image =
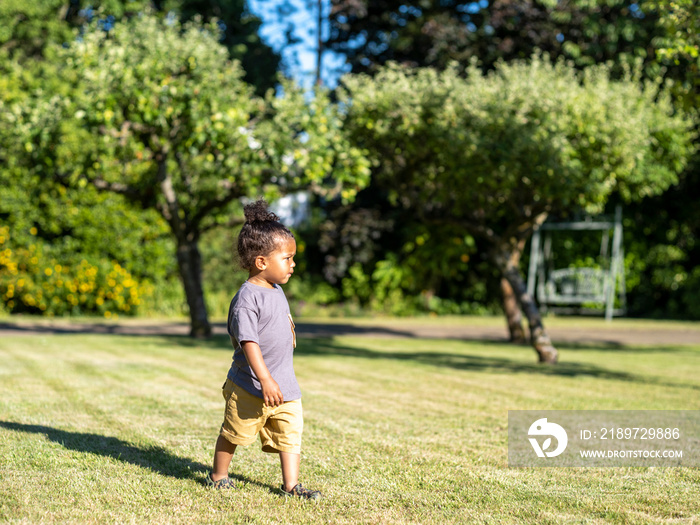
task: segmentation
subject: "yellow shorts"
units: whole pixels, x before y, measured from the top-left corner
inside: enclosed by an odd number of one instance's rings
[[[227,379],[222,391],[226,403],[225,416],[221,429],[221,435],[232,444],[244,446],[252,444],[259,434],[263,451],[269,453],[286,452],[299,454],[301,450],[301,439],[303,428],[303,417],[301,399],[288,402],[276,407],[265,406],[263,399],[253,395],[231,381]]]

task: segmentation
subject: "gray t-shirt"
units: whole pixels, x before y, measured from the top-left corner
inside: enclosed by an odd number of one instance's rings
[[[228,333],[235,339],[233,361],[228,374],[229,379],[250,393],[259,397],[263,397],[260,383],[248,363],[241,347],[241,342],[249,341],[257,343],[260,347],[263,359],[274,380],[278,383],[285,402],[301,399],[301,392],[293,368],[293,355],[295,344],[294,327],[287,300],[281,288],[277,285],[273,288],[266,288],[245,281],[230,304],[228,319]]]

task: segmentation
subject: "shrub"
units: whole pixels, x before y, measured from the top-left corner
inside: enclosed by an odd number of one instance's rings
[[[99,314],[107,318],[136,314],[144,296],[152,293],[152,284],[136,281],[130,273],[117,262],[77,258],[71,261],[59,260],[40,242],[18,247],[12,247],[9,226],[0,227],[0,301],[7,312],[41,314],[52,316],[59,315]]]

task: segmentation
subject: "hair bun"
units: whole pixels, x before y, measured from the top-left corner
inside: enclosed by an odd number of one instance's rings
[[[278,221],[280,220],[278,216],[268,210],[268,204],[263,198],[257,201],[244,206],[244,213],[246,222],[251,223],[255,222]]]

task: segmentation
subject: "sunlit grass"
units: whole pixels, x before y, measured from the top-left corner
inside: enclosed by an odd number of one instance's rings
[[[560,346],[567,359],[555,367],[537,366],[531,349],[490,342],[352,337],[300,340],[295,363],[304,396],[305,424],[301,482],[324,492],[325,498],[317,505],[285,500],[275,491],[280,481],[278,458],[260,452],[258,444],[237,451],[231,472],[240,489],[226,493],[214,493],[203,486],[223,410],[220,388],[229,364],[231,349],[223,336],[202,343],[182,337],[76,335],[8,336],[0,340],[0,522],[16,521],[66,523],[474,523],[689,523],[700,519],[700,471],[688,468],[516,469],[507,468],[507,410],[520,409],[700,409],[700,346],[655,347]]]

